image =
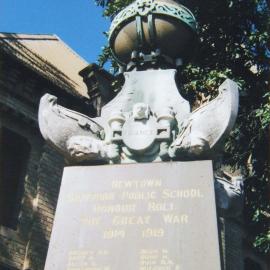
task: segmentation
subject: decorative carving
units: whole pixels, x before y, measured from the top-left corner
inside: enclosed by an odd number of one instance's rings
[[[66,159],[73,162],[76,161],[80,161],[85,158],[83,156],[84,151],[88,155],[95,160],[99,160],[104,158],[97,149],[97,145],[101,145],[104,137],[104,130],[95,120],[74,111],[69,110],[57,104],[57,97],[47,94],[45,94],[41,99],[39,109],[39,124],[40,130],[45,140],[57,150],[64,155]]]
[[[145,120],[149,119],[150,112],[149,107],[147,104],[142,103],[138,103],[133,106],[133,116],[134,120]]]
[[[62,153],[70,162],[95,161],[101,160],[115,163],[170,160],[194,160],[204,158],[210,158],[222,140],[231,129],[236,118],[238,105],[238,86],[233,82],[227,79],[220,87],[218,97],[190,114],[188,103],[181,97],[174,81],[174,70],[157,70],[153,71],[133,72],[126,75],[126,82],[121,92],[108,104],[104,107],[100,118],[91,119],[85,116],[57,105],[55,96],[45,95],[41,100],[39,115],[40,129],[45,139]]]
[[[238,109],[238,87],[236,83],[228,79],[219,87],[219,96],[205,105],[199,108],[191,114],[181,132],[171,146],[169,151],[171,157],[176,157],[186,155],[199,157],[207,154],[211,150],[217,147],[224,137],[226,137],[231,130],[236,120]]]
[[[154,0],[139,0],[134,3],[135,7],[135,11],[136,10],[138,15],[142,16],[146,16],[147,15],[153,10],[154,10],[155,6]]]
[[[103,141],[99,140],[96,139],[89,136],[72,136],[67,142],[67,149],[69,154],[71,158],[77,161],[83,161],[87,160],[96,159],[97,157],[102,159],[102,158],[106,159],[107,158],[106,147],[105,143]]]

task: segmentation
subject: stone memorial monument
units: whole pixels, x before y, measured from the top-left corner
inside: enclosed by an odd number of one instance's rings
[[[46,141],[62,153],[71,166],[65,168],[58,203],[53,231],[45,269],[50,270],[188,270],[202,269],[215,270],[221,269],[220,262],[213,172],[211,160],[232,128],[238,111],[238,88],[235,82],[228,79],[218,88],[219,94],[215,99],[192,112],[189,103],[180,94],[175,79],[176,74],[181,66],[187,63],[192,54],[196,41],[196,21],[191,11],[184,6],[171,0],[137,0],[119,13],[113,20],[109,33],[109,41],[112,53],[124,72],[125,83],[116,97],[102,108],[100,117],[91,118],[58,105],[56,97],[47,94],[41,98],[39,113],[39,123],[41,132]]]

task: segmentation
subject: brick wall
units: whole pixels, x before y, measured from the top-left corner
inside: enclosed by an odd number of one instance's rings
[[[31,147],[26,170],[22,183],[22,196],[20,202],[20,208],[17,229],[13,229],[0,225],[0,270],[5,269],[20,269],[42,270],[44,267],[53,221],[54,213],[58,196],[64,162],[62,157],[58,154],[50,147],[46,145],[39,132],[37,120],[38,104],[41,96],[46,92],[56,95],[62,104],[70,106],[77,110],[82,109],[86,111],[87,107],[83,105],[79,99],[66,93],[65,90],[60,88],[36,74],[28,68],[19,63],[16,59],[4,54],[0,52],[0,128],[4,127],[27,139]]]
[[[60,184],[61,177],[64,163],[62,158],[52,149],[44,143],[39,134],[35,133],[35,129],[25,127],[23,121],[17,122],[17,117],[4,115],[1,113],[1,125],[14,131],[27,138],[31,146],[31,149],[23,185],[23,194],[21,202],[18,226],[16,230],[0,226],[0,263],[14,267],[17,269],[25,269],[29,268],[33,270],[42,270],[44,266],[53,220]]]
[[[63,159],[52,149],[49,146],[45,145],[40,158],[37,173],[38,171],[37,196],[35,199],[34,212],[34,216],[30,239],[28,243],[25,264],[25,268],[35,269],[39,270],[44,268],[44,263],[46,258],[49,241],[52,228],[54,215],[59,191],[63,165]]]

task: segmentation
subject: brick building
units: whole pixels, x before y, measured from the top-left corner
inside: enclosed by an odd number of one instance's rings
[[[89,64],[84,60],[55,35],[29,35],[0,33],[0,40],[0,266],[0,270],[31,269],[39,270],[43,268],[54,215],[64,161],[55,151],[46,145],[40,134],[37,119],[38,106],[41,96],[47,92],[57,96],[60,104],[89,115],[95,114],[88,102],[87,88],[78,73]]]

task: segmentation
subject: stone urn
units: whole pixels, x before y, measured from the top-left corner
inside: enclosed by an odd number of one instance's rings
[[[193,52],[196,38],[196,21],[192,13],[189,9],[175,1],[169,0],[137,0],[128,6],[115,17],[112,23],[109,34],[109,40],[111,49],[115,58],[121,65],[125,65],[130,61],[132,53],[142,53],[148,55],[157,50],[169,60],[173,62],[177,59],[188,60]]]

